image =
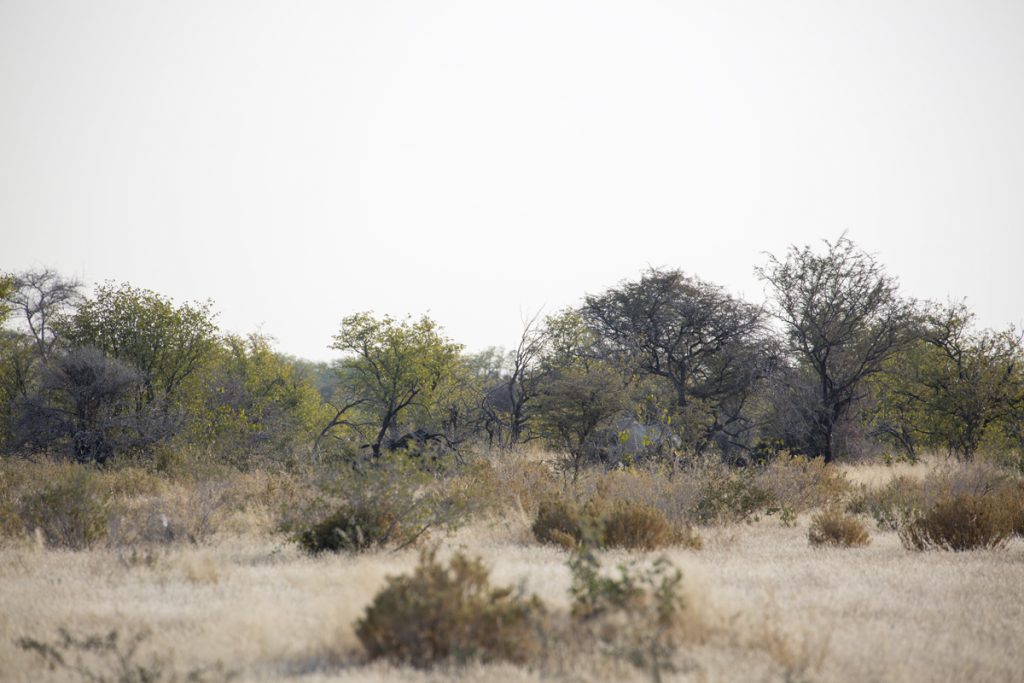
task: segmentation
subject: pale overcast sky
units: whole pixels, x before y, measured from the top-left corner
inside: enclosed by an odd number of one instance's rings
[[[288,353],[323,360],[342,316],[362,309],[397,315],[429,313],[472,350],[516,341],[522,312],[563,307],[654,265],[678,267],[760,302],[764,292],[752,272],[767,252],[847,234],[882,260],[912,296],[931,298],[966,297],[986,326],[1024,322],[1024,1],[722,1],[302,1],[0,0],[0,271],[49,265],[86,281],[125,280],[179,299],[214,298],[223,328],[243,333],[261,326]]]

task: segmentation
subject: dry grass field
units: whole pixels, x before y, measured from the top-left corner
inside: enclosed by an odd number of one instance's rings
[[[701,527],[702,549],[675,546],[649,553],[613,549],[599,554],[605,568],[634,558],[645,563],[662,554],[682,570],[683,635],[672,657],[655,671],[607,653],[555,644],[529,665],[491,664],[442,665],[426,671],[367,659],[353,626],[390,575],[409,573],[417,564],[419,550],[384,548],[357,554],[305,555],[287,534],[274,532],[251,481],[253,500],[223,517],[214,531],[194,542],[100,544],[78,551],[47,547],[41,536],[9,536],[0,547],[0,681],[88,680],[89,673],[109,680],[376,681],[621,681],[1024,681],[1024,540],[1016,536],[999,549],[962,552],[907,550],[896,533],[868,524],[872,541],[865,547],[812,547],[807,538],[813,507],[795,513],[782,522],[776,513]],[[553,613],[569,612],[571,578],[565,549],[537,544],[530,531],[531,515],[518,503],[479,516],[452,534],[436,533],[425,544],[438,543],[441,558],[461,550],[483,558],[496,585],[512,585],[539,596]],[[113,675],[118,664],[112,654],[62,652],[66,662],[86,671],[47,667],[42,656],[18,645],[23,637],[54,644],[61,628],[78,637],[117,632],[122,653],[136,635],[141,639],[128,661],[144,670],[135,678]],[[845,466],[847,479],[877,490],[903,469]],[[912,474],[922,479],[928,471],[918,464]]]

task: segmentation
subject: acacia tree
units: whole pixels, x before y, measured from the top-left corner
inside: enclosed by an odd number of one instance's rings
[[[11,277],[9,290],[0,297],[9,307],[18,311],[35,345],[37,356],[42,359],[46,359],[55,341],[54,321],[81,301],[81,283],[73,278],[65,278],[55,271],[48,269],[38,269],[17,273]]]
[[[139,370],[92,348],[79,348],[54,354],[50,362],[43,368],[38,390],[18,403],[15,410],[14,429],[15,446],[54,452],[64,451],[76,461],[103,463],[118,452],[145,447],[171,435],[177,427],[167,416],[137,405],[134,397],[145,378]]]
[[[571,474],[574,488],[582,467],[595,451],[600,431],[629,406],[628,386],[629,378],[609,359],[594,353],[596,339],[577,312],[571,310],[549,318],[546,323],[550,340],[542,360],[544,371],[537,398],[537,419],[539,431],[551,445],[563,449],[564,457],[560,464],[565,471]]]
[[[804,409],[809,442],[814,453],[831,462],[836,454],[835,431],[856,401],[862,397],[865,380],[881,371],[886,360],[905,347],[915,338],[913,304],[898,296],[897,283],[872,256],[859,249],[851,240],[843,236],[834,242],[825,241],[825,253],[817,253],[808,246],[790,248],[783,260],[769,254],[767,266],[755,268],[755,272],[768,286],[774,300],[774,313],[782,324],[790,354],[813,374],[815,396]]]
[[[408,318],[401,321],[385,316],[378,318],[367,312],[345,317],[331,347],[350,355],[341,362],[340,367],[350,395],[360,402],[360,410],[370,414],[374,433],[368,445],[375,457],[379,457],[386,437],[396,437],[400,417],[407,412],[430,407],[438,392],[455,371],[460,360],[461,346],[445,337],[436,323],[425,315],[416,322]]]
[[[534,438],[528,427],[532,417],[530,407],[537,397],[544,372],[542,359],[550,332],[538,313],[523,322],[523,329],[516,347],[499,359],[496,376],[490,379],[484,392],[482,407],[485,418],[485,425],[492,437],[497,436],[501,444],[510,447]]]
[[[584,319],[597,333],[606,350],[618,356],[644,374],[665,379],[673,389],[677,411],[697,420],[695,440],[698,448],[719,433],[734,435],[750,426],[742,414],[753,386],[767,368],[759,351],[767,348],[762,309],[729,296],[720,287],[685,274],[678,270],[650,269],[637,281],[628,281],[597,296],[587,296],[581,311]]]
[[[139,369],[144,375],[144,388],[139,402],[149,404],[159,399],[166,405],[185,381],[195,373],[214,348],[216,327],[211,310],[212,302],[175,304],[171,300],[149,290],[135,288],[126,283],[118,286],[108,282],[97,287],[94,297],[83,302],[73,314],[58,321],[58,330],[68,346],[96,348]]]

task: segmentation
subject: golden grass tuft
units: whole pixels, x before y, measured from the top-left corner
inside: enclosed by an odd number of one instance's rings
[[[871,541],[870,537],[863,523],[856,517],[846,513],[837,507],[831,507],[817,513],[812,516],[808,534],[808,540],[812,546],[859,547],[869,545]]]

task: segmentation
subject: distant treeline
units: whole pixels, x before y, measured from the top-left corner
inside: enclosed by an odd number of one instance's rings
[[[1018,330],[979,330],[964,303],[917,302],[901,296],[896,282],[874,258],[843,237],[820,248],[795,247],[755,269],[772,297],[762,306],[733,297],[721,287],[674,269],[653,269],[584,299],[580,306],[526,321],[514,347],[468,354],[429,317],[398,319],[363,312],[343,319],[331,346],[342,355],[334,364],[307,362],[278,353],[266,336],[221,334],[210,302],[175,303],[160,294],[126,284],[102,283],[89,298],[79,282],[51,270],[30,270],[0,277],[0,446],[5,454],[55,454],[79,461],[103,463],[117,457],[156,457],[180,447],[197,448],[242,466],[256,458],[372,458],[393,450],[435,456],[482,444],[505,448],[536,441],[561,453],[570,469],[597,462],[609,465],[652,460],[672,464],[691,455],[713,455],[739,465],[770,459],[782,451],[832,459],[881,452],[914,458],[923,449],[938,449],[968,460],[982,449],[1019,459],[1024,451],[1024,352]]]

